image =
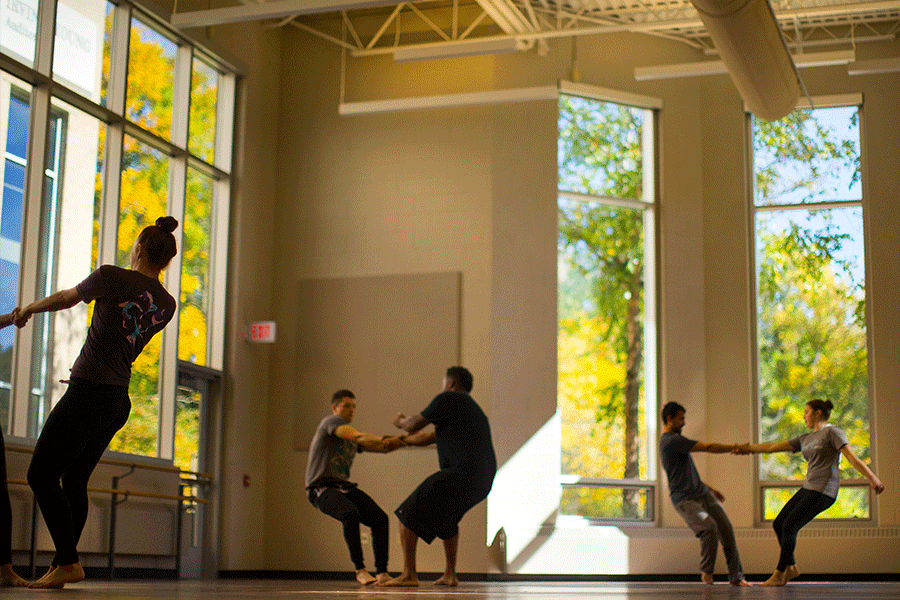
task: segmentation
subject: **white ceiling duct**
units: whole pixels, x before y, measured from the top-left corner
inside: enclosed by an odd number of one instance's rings
[[[800,87],[796,70],[784,41],[768,0],[691,0],[708,30],[717,50],[744,102],[753,114],[767,120],[778,120],[794,110],[800,94]]]

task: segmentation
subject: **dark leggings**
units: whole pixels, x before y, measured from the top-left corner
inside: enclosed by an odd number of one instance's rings
[[[76,547],[87,519],[88,507],[87,485],[91,474],[114,435],[126,423],[131,407],[127,387],[100,384],[73,378],[66,392],[48,416],[37,442],[27,476],[56,549],[53,565],[69,565],[79,561]]]
[[[0,427],[0,486],[3,486],[0,490],[0,565],[11,564],[11,542],[12,514],[8,491],[5,452],[5,443],[3,435],[2,427]]]
[[[337,488],[325,488],[313,502],[314,506],[324,513],[342,522],[345,541],[351,554],[351,559],[357,570],[365,568],[360,533],[360,524],[371,527],[376,573],[386,573],[388,564],[389,542],[389,520],[385,512],[366,494],[356,487],[343,492]]]
[[[783,572],[790,566],[795,565],[794,553],[798,532],[817,515],[826,510],[834,503],[835,499],[819,492],[807,489],[802,487],[785,505],[780,511],[773,524],[781,549],[777,570]]]

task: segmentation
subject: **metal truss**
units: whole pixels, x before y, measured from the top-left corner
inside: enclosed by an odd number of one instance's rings
[[[675,40],[713,55],[717,52],[690,0],[404,0],[398,3],[392,0],[239,0],[240,7],[173,15],[173,25],[179,18],[182,26],[211,25],[217,17],[224,23],[263,17],[274,27],[294,26],[345,48],[355,57],[390,54],[402,48],[439,47],[452,51],[454,46],[475,48],[479,43],[496,43],[504,40],[515,41],[515,49],[524,50],[537,46],[539,52],[546,50],[548,39],[608,33],[634,32]],[[799,52],[825,46],[854,46],[858,43],[894,40],[900,28],[900,0],[769,0],[791,49]],[[225,14],[229,11],[241,11],[240,15]]]

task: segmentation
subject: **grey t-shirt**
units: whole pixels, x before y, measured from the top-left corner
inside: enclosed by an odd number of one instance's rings
[[[704,496],[709,492],[709,488],[704,484],[700,478],[690,454],[691,450],[697,442],[685,437],[679,433],[667,432],[661,436],[660,445],[661,460],[667,475],[668,479],[671,500],[675,506],[686,500],[699,498]]]
[[[337,428],[343,425],[349,425],[348,421],[337,415],[332,415],[324,418],[319,425],[311,443],[306,474],[306,488],[331,482],[335,483],[348,481],[353,460],[360,447],[355,443],[338,437],[334,433]]]
[[[795,452],[801,451],[808,464],[807,477],[803,487],[823,494],[833,498],[837,497],[840,484],[840,449],[849,443],[847,436],[841,429],[827,424],[818,431],[810,432],[788,441]]]

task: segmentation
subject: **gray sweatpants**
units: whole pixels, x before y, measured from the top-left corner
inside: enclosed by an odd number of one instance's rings
[[[700,568],[703,573],[713,573],[716,559],[719,541],[721,541],[728,565],[730,583],[735,584],[739,583],[743,578],[742,568],[732,526],[723,507],[711,491],[704,496],[680,502],[674,506],[690,528],[701,541],[701,555]]]

